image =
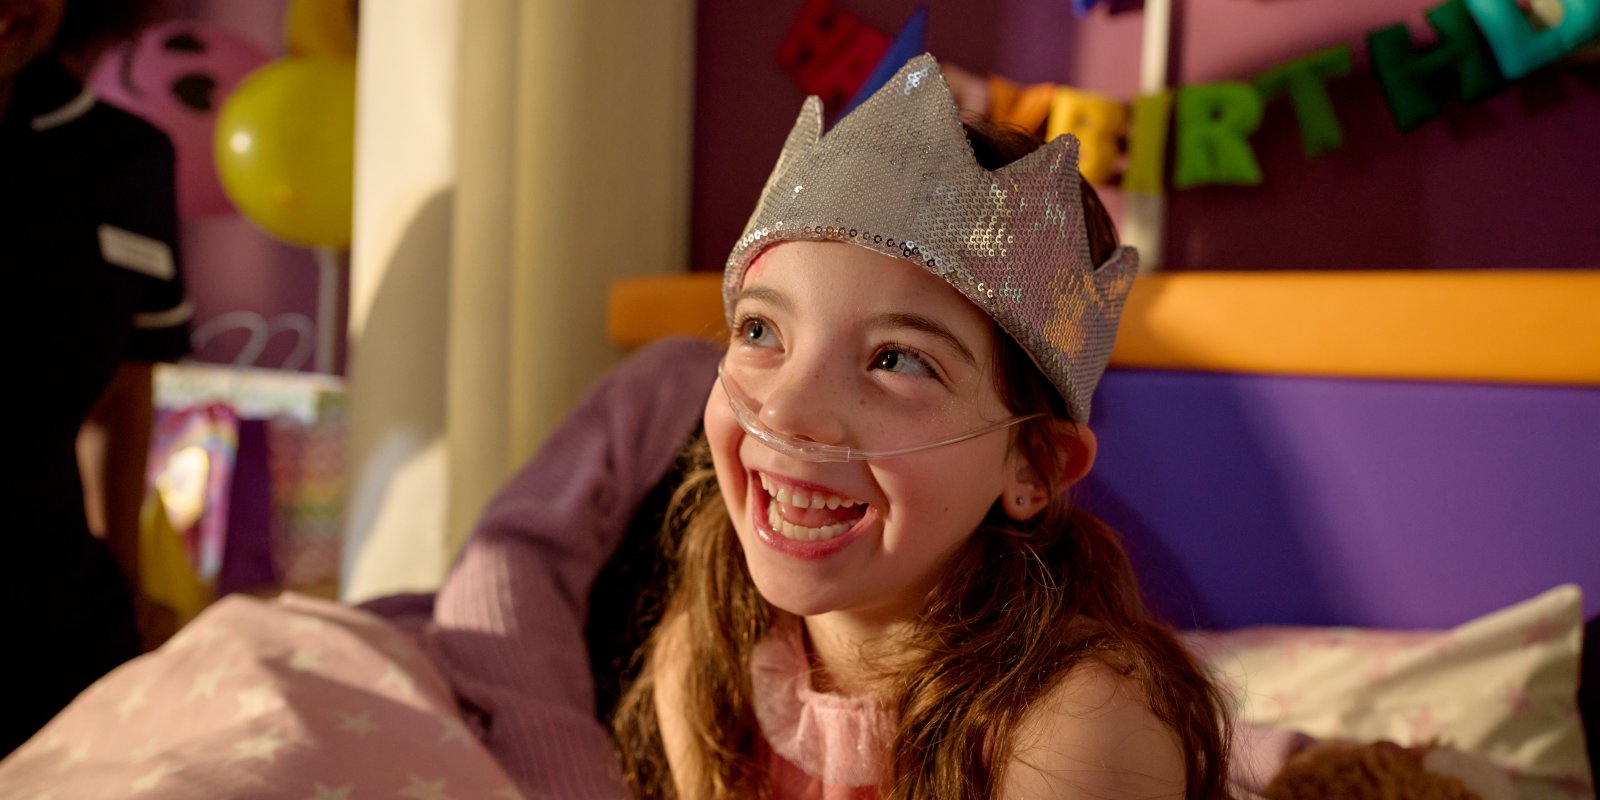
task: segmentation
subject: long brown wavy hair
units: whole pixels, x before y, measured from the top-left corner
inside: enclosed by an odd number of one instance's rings
[[[952,798],[978,800],[999,794],[1006,754],[1026,713],[1076,666],[1090,659],[1110,668],[1140,688],[1154,714],[1171,728],[1181,746],[1188,798],[1226,798],[1227,726],[1220,697],[1204,671],[1144,603],[1129,559],[1115,532],[1050,487],[1055,500],[1028,521],[1014,522],[996,505],[954,558],[903,644],[913,657],[911,667],[890,674],[885,696],[899,718],[880,791],[889,800]],[[685,626],[687,718],[698,768],[694,797],[726,800],[771,797],[748,669],[752,647],[774,626],[777,613],[758,592],[747,570],[712,468],[709,449],[702,435],[686,449],[687,477],[676,493],[662,535],[663,550],[674,559],[660,621],[635,662],[645,666],[669,623]],[[611,723],[626,778],[640,798],[676,797],[653,705],[654,677],[646,666],[623,696]],[[1015,342],[995,327],[996,380],[1003,402],[1016,414],[1042,412],[1068,420],[1064,401]],[[1031,135],[993,126],[968,124],[968,134],[980,164],[993,171],[1039,146]],[[1019,425],[1013,442],[1040,474],[1054,478],[1062,471],[1047,421]],[[1092,188],[1081,184],[1094,261],[1101,264],[1116,246],[1115,230]]]

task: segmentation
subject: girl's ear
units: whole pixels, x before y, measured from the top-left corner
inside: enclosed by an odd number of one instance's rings
[[[1031,518],[1047,506],[1055,493],[1059,493],[1083,478],[1093,465],[1097,452],[1097,440],[1092,430],[1085,425],[1059,420],[1049,423],[1049,436],[1053,443],[1057,457],[1055,467],[1058,473],[1051,481],[1019,450],[1013,449],[1005,465],[1006,476],[1001,502],[1009,518],[1020,522]]]

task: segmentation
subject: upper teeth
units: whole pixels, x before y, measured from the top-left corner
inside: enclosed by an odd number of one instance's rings
[[[763,488],[777,501],[800,509],[813,508],[823,508],[834,509],[859,505],[861,501],[814,491],[777,485],[767,476],[763,474],[760,478]]]

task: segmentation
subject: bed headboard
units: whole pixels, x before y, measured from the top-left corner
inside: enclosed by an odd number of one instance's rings
[[[1175,273],[1139,279],[1128,304],[1111,367],[1096,396],[1094,427],[1101,443],[1099,462],[1074,497],[1124,533],[1151,600],[1179,626],[1225,628],[1264,623],[1401,627],[1448,627],[1568,581],[1584,588],[1587,616],[1600,610],[1600,270],[1554,272]],[[624,282],[611,293],[611,337],[626,346],[675,332],[715,335],[721,329],[720,275],[704,273]]]

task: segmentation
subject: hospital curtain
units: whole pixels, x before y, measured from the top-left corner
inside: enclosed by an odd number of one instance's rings
[[[436,586],[485,503],[620,354],[604,337],[604,301],[607,284],[618,277],[683,269],[687,260],[694,0],[388,0],[363,5],[358,122],[357,211],[352,280],[350,407],[352,481],[343,595],[350,600]]]

